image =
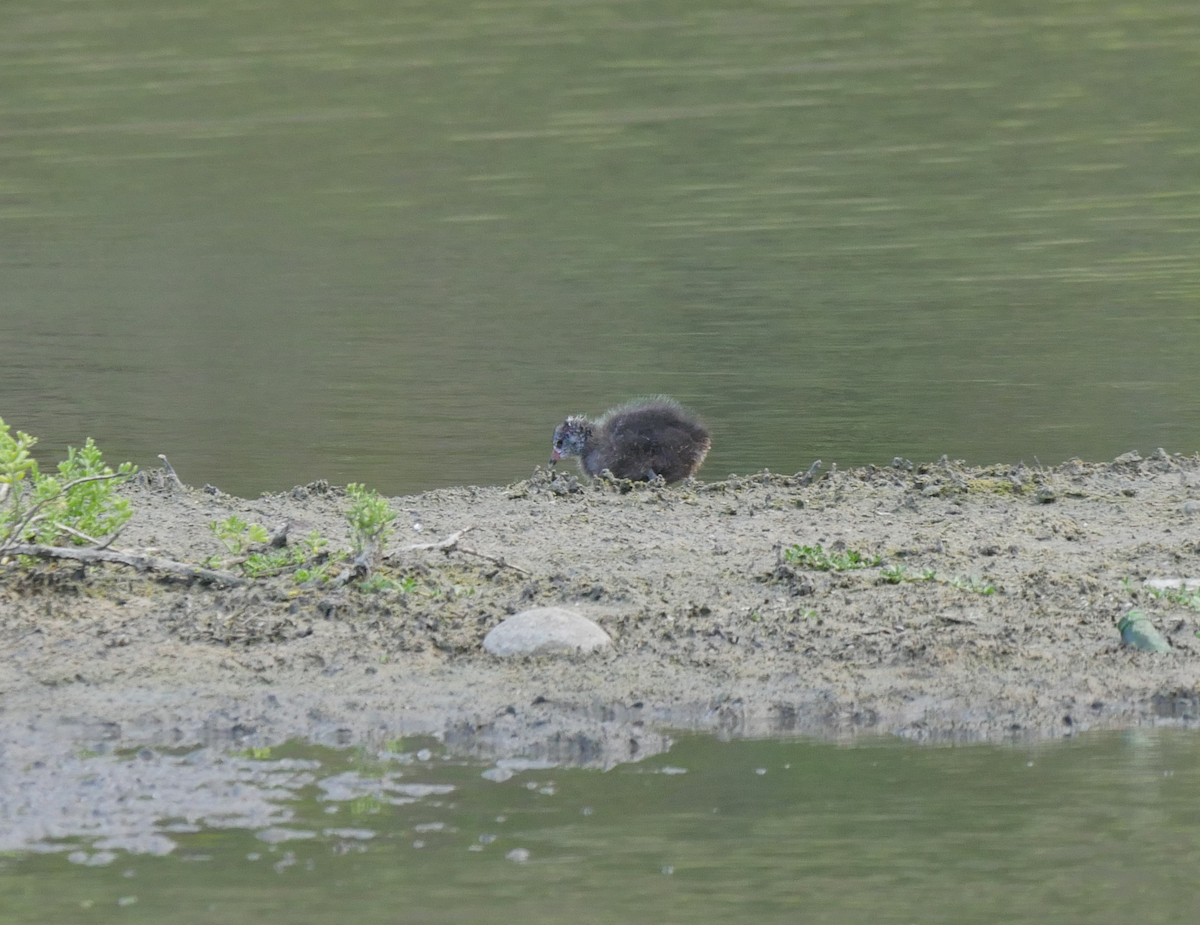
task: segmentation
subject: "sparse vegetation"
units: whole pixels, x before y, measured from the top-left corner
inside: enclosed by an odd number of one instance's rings
[[[1119,582],[1123,590],[1135,601],[1143,594],[1155,603],[1161,602],[1170,605],[1185,606],[1200,612],[1200,588],[1190,588],[1185,585],[1175,588],[1139,587],[1132,578],[1126,577]],[[1128,635],[1128,622],[1135,613],[1141,616],[1140,611],[1131,611],[1118,625],[1124,637]],[[1195,636],[1200,639],[1200,631],[1195,631]]]
[[[297,544],[290,546],[268,547],[271,537],[269,532],[263,525],[245,521],[234,514],[222,521],[210,522],[210,529],[230,553],[238,557],[230,561],[223,561],[217,556],[208,557],[205,564],[212,568],[239,568],[247,578],[263,578],[293,572],[297,583],[324,582],[330,565],[345,558],[345,552],[329,554],[324,551],[329,541],[314,529]]]
[[[954,588],[982,595],[990,595],[996,593],[996,587],[988,580],[967,576],[944,579],[938,577],[935,569],[924,569],[920,573],[910,574],[905,566],[897,564],[880,570],[880,582],[887,584],[900,584],[906,582],[931,582],[943,584]]]
[[[266,528],[256,523],[248,523],[235,515],[232,515],[223,521],[213,521],[210,525],[210,529],[232,555],[242,555],[252,544],[263,544],[269,542],[270,536]]]
[[[1146,592],[1150,599],[1156,601],[1163,601],[1170,604],[1186,606],[1194,610],[1200,611],[1200,589],[1191,589],[1184,587],[1178,588],[1147,588]]]
[[[895,565],[881,569],[880,578],[884,583],[897,584],[904,582],[937,581],[936,571],[932,569],[924,569],[920,574],[910,574],[905,566],[895,564]]]
[[[788,563],[820,571],[838,571],[860,569],[879,565],[881,560],[880,556],[869,556],[852,549],[847,549],[842,551],[826,552],[820,544],[813,546],[801,546],[797,544],[784,550],[784,558]]]
[[[996,593],[996,586],[988,580],[971,576],[963,576],[950,579],[946,582],[949,586],[962,590],[981,595],[991,595]]]

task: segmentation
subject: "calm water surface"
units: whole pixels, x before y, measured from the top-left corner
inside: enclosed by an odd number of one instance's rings
[[[1088,735],[1068,743],[1035,747],[919,747],[882,743],[851,747],[795,742],[682,740],[667,754],[607,771],[545,767],[500,769],[446,758],[435,744],[423,761],[410,752],[386,759],[294,746],[227,763],[161,756],[83,756],[65,777],[108,782],[113,764],[131,765],[142,782],[115,811],[111,786],[92,786],[93,800],[119,815],[150,792],[169,805],[173,785],[202,769],[240,781],[238,810],[251,814],[256,787],[285,817],[254,823],[212,819],[190,834],[178,817],[167,831],[177,848],[165,856],[99,851],[84,838],[57,854],[12,854],[0,860],[0,922],[63,923],[591,922],[1084,923],[1182,923],[1200,919],[1200,739],[1189,733]],[[218,788],[210,782],[188,808],[202,816]],[[306,763],[279,762],[287,754]]]
[[[956,456],[979,462],[1108,458],[1132,448],[1196,451],[1200,414],[1200,4],[1109,0],[738,0],[509,0],[505,2],[209,0],[13,0],[0,9],[0,417],[41,437],[48,459],[91,434],[113,456],[147,465],[166,452],[186,480],[248,494],[316,479],[364,481],[387,492],[520,479],[547,458],[551,428],[567,412],[594,412],[636,393],[670,392],[701,410],[717,436],[706,472],[803,469],[816,457],[845,464]]]

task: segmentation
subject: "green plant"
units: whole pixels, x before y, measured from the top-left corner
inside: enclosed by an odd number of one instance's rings
[[[351,506],[346,516],[351,528],[352,553],[357,558],[366,553],[372,555],[377,554],[392,531],[391,523],[397,515],[390,508],[387,500],[379,496],[377,492],[357,483],[352,483],[347,486],[347,493],[351,500]]]
[[[1200,589],[1176,588],[1148,588],[1147,592],[1150,598],[1155,601],[1163,600],[1169,603],[1187,606],[1200,612]]]
[[[306,561],[302,551],[296,547],[269,550],[250,554],[241,565],[243,573],[250,578],[266,577],[281,573]]]
[[[377,574],[372,574],[362,581],[357,585],[360,590],[366,593],[374,593],[386,590],[395,590],[399,588],[398,584],[393,580],[385,578]]]
[[[982,595],[991,595],[996,593],[996,588],[991,582],[984,579],[978,579],[973,576],[951,578],[947,583],[950,586],[959,589]]]
[[[346,557],[344,553],[329,554],[324,551],[329,541],[314,529],[293,546],[248,551],[252,545],[269,543],[270,535],[266,528],[259,524],[246,522],[234,514],[222,521],[210,522],[210,529],[230,553],[242,558],[224,564],[218,556],[209,557],[204,563],[210,567],[238,566],[246,577],[253,578],[269,577],[293,570],[297,584],[326,580],[329,565]]]
[[[235,515],[232,515],[222,522],[214,521],[210,523],[210,529],[232,555],[241,555],[253,544],[261,544],[269,541],[270,535],[265,527],[256,523],[248,523]]]
[[[90,436],[82,449],[68,448],[68,458],[58,463],[59,484],[72,486],[69,490],[63,491],[59,515],[63,523],[70,524],[74,530],[92,537],[104,537],[120,529],[132,515],[128,499],[113,497],[113,491],[118,483],[134,473],[134,466],[128,462],[121,464],[115,473],[104,463],[101,451]],[[75,535],[76,543],[86,541]]]
[[[826,571],[839,571],[865,568],[879,565],[882,559],[878,556],[868,556],[851,549],[840,552],[827,553],[820,544],[813,546],[801,546],[797,544],[790,547],[784,551],[784,557],[787,562],[811,569]]]
[[[880,570],[880,578],[884,583],[897,584],[904,582],[934,582],[938,580],[935,569],[925,569],[919,574],[909,574],[906,567],[897,564]]]
[[[90,437],[82,449],[68,448],[68,457],[57,465],[57,476],[41,473],[30,451],[38,439],[19,431],[13,436],[9,426],[0,418],[0,554],[32,539],[41,544],[59,544],[65,540],[72,544],[99,546],[107,537],[114,537],[132,514],[127,500],[114,496],[114,488],[137,470],[130,462],[123,463],[115,471],[103,461],[102,453]]]

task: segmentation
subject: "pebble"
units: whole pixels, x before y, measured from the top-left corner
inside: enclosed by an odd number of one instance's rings
[[[484,639],[483,646],[486,651],[496,656],[530,655],[548,655],[588,653],[610,646],[612,641],[608,634],[595,623],[572,609],[557,607],[529,609],[506,619],[491,630]]]

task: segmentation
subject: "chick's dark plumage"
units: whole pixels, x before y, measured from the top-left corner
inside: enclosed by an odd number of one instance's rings
[[[583,472],[593,477],[608,469],[615,477],[637,481],[647,481],[660,476],[669,484],[696,474],[712,444],[709,432],[695,416],[671,398],[658,397],[629,403],[612,409],[593,422],[579,416],[566,418],[555,430],[551,463],[567,457],[577,457]]]

